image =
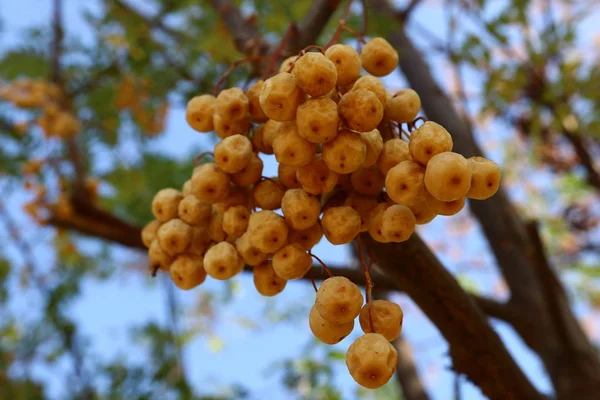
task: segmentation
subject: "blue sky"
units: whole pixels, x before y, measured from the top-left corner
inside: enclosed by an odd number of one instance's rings
[[[234,279],[238,289],[231,304],[219,308],[219,321],[213,331],[225,345],[218,353],[210,350],[211,336],[201,335],[187,346],[185,360],[190,380],[200,387],[209,388],[228,383],[238,382],[247,387],[260,399],[267,393],[275,399],[288,398],[281,388],[277,374],[266,375],[265,371],[276,361],[301,355],[311,337],[307,321],[274,325],[265,321],[263,312],[268,301],[256,294],[250,275]],[[165,322],[167,318],[164,284],[155,282],[150,285],[147,276],[125,269],[108,282],[86,281],[81,295],[71,310],[81,323],[84,334],[90,337],[93,352],[99,357],[108,359],[125,354],[133,360],[142,356],[131,349],[127,328],[151,320]],[[434,398],[440,400],[451,399],[454,374],[445,368],[450,365],[446,345],[436,330],[406,296],[398,296],[397,300],[407,312],[404,324],[406,337],[415,347],[415,355],[420,372]],[[486,266],[468,275],[484,293],[490,293],[497,287],[498,277],[493,268],[493,260],[478,231],[476,227],[467,233],[453,236],[451,249],[441,254],[441,258],[452,271],[458,271],[466,253],[481,256]],[[18,41],[21,29],[49,22],[50,0],[0,0],[0,11],[3,27],[0,49],[5,49]],[[197,134],[186,125],[182,107],[174,105],[168,119],[166,133],[151,144],[155,149],[182,157],[190,147],[208,143],[208,137]],[[506,325],[494,323],[511,351],[540,390],[549,391],[549,383],[538,360]],[[65,18],[68,34],[89,40],[90,35],[80,13],[83,9],[96,7],[96,1],[65,0]],[[291,282],[276,300],[278,309],[304,302],[308,309],[314,300],[313,288],[302,282]],[[440,6],[435,3],[430,6],[424,5],[417,10],[415,17],[443,38],[445,22]],[[326,262],[337,265],[350,261],[347,250],[322,243],[315,250]],[[221,292],[223,283],[209,280],[196,291],[176,293],[181,305],[193,306],[202,291]],[[49,382],[52,394],[58,398],[64,385],[62,373],[39,368],[35,372],[38,377]],[[440,232],[446,232],[447,219],[439,218],[421,231],[431,243],[443,241]],[[24,227],[32,225],[19,211],[24,194],[15,191],[6,202]],[[345,390],[345,398],[352,399],[355,386],[345,367],[341,364],[336,379]],[[258,331],[239,329],[237,321],[242,316],[259,322],[262,328]],[[477,389],[465,382],[462,393],[465,399],[482,399]],[[12,305],[16,311],[28,309],[35,301],[25,298]],[[135,261],[139,254],[120,248],[122,260]],[[398,74],[385,80],[389,85],[400,87],[405,83]],[[275,162],[265,158],[266,176],[276,174]],[[344,352],[352,340],[347,337],[337,348]],[[455,218],[463,221],[469,218],[468,211],[464,210]],[[183,318],[182,325],[190,328],[193,322],[190,318]],[[36,256],[47,257],[47,252],[41,247]],[[356,327],[353,336],[360,335],[360,329]],[[583,30],[593,32],[593,24]]]

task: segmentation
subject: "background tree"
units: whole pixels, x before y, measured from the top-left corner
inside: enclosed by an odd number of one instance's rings
[[[190,342],[200,334],[217,350],[223,345],[215,330],[247,281],[199,290],[193,302],[175,294],[167,279],[147,283],[164,285],[166,321],[148,321],[132,333],[141,341],[139,358],[98,359],[72,308],[88,280],[113,280],[125,270],[147,273],[139,227],[151,218],[149,202],[159,188],[180,186],[187,179],[194,158],[209,141],[185,142],[184,127],[181,106],[193,95],[209,91],[231,63],[248,56],[279,54],[282,59],[313,43],[327,43],[342,16],[345,1],[303,0],[287,3],[263,1],[108,0],[91,2],[85,9],[53,0],[47,18],[2,48],[0,76],[4,88],[25,78],[40,79],[64,91],[59,107],[69,132],[58,137],[46,129],[47,112],[5,96],[0,106],[0,154],[3,192],[7,194],[0,204],[3,240],[0,285],[0,391],[1,397],[30,399],[56,396],[55,380],[61,380],[60,398],[239,398],[256,394],[234,385],[212,394],[190,381]],[[561,399],[594,399],[600,387],[600,360],[592,338],[598,336],[598,232],[600,76],[596,27],[588,21],[598,11],[594,1],[452,1],[441,2],[368,0],[352,6],[347,25],[358,26],[366,10],[369,36],[383,35],[400,53],[399,75],[388,80],[391,89],[408,84],[420,94],[425,116],[450,130],[456,151],[466,156],[483,154],[503,163],[504,186],[491,200],[470,203],[454,222],[443,221],[400,245],[383,245],[366,239],[378,260],[375,286],[380,296],[408,295],[412,301],[404,307],[412,315],[424,313],[447,344],[448,357],[436,357],[431,364],[444,364],[456,373],[456,398],[465,379],[480,389],[473,397],[530,399],[551,396]],[[304,398],[338,398],[349,395],[335,379],[340,352],[311,345],[302,358],[282,360],[278,366],[285,388]],[[400,354],[397,381],[373,394],[357,390],[356,396],[398,398],[398,383],[406,399],[429,399],[403,338],[395,343]],[[250,330],[305,318],[311,301],[299,302],[296,297],[311,285],[300,285],[267,308],[267,318],[237,320]],[[524,354],[511,349],[507,335],[496,321],[505,322],[539,359],[552,385],[546,389],[522,361]],[[235,70],[227,80],[232,85],[261,76],[268,64],[259,62]],[[362,274],[353,263],[336,266],[335,272],[362,284]],[[74,13],[85,22],[85,32],[68,28]],[[38,368],[52,371],[51,377],[39,378]],[[430,25],[432,19],[442,22],[440,28]],[[410,335],[411,319],[407,317],[406,332]]]

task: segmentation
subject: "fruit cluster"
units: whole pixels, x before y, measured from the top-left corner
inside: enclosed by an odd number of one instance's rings
[[[359,53],[349,46],[338,43],[318,52],[303,52],[284,61],[278,73],[264,81],[257,81],[245,91],[236,87],[223,90],[216,96],[203,95],[192,98],[187,105],[186,118],[189,125],[199,132],[215,132],[222,140],[214,146],[213,162],[197,165],[181,191],[171,188],[160,190],[151,204],[155,219],[143,229],[142,238],[154,267],[169,271],[175,284],[183,289],[190,289],[202,283],[207,275],[220,280],[231,278],[242,271],[245,265],[252,267],[255,285],[260,295],[271,296],[281,293],[288,281],[304,277],[312,267],[312,248],[324,237],[334,245],[350,243],[362,232],[367,232],[378,242],[403,242],[413,234],[416,224],[425,224],[438,215],[452,215],[463,209],[465,198],[484,199],[496,193],[500,179],[499,167],[491,161],[478,157],[467,159],[452,151],[452,137],[442,126],[428,120],[416,129],[416,118],[422,104],[415,90],[405,89],[390,95],[379,78],[392,72],[398,64],[398,54],[385,39],[375,38],[366,43]],[[309,319],[312,333],[325,343],[336,344],[352,331],[357,316],[365,334],[350,346],[347,355],[347,365],[353,378],[364,387],[379,387],[389,380],[396,368],[397,354],[390,342],[400,334],[403,312],[397,304],[381,300],[370,301],[369,287],[365,306],[359,287],[344,277],[330,277],[321,284]],[[263,177],[263,163],[259,154],[274,154],[278,164],[278,177]],[[402,129],[405,123],[411,136]]]
[[[63,98],[63,93],[58,85],[43,80],[19,79],[1,88],[0,97],[8,101],[17,107],[23,109],[31,110],[38,109],[41,111],[36,121],[36,123],[43,131],[47,137],[54,137],[65,138],[72,137],[78,134],[80,130],[80,123],[76,117],[71,113],[63,109],[61,105]],[[27,127],[15,127],[21,129]]]

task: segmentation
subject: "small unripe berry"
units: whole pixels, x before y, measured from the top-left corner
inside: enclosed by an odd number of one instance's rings
[[[250,211],[246,207],[242,206],[237,206],[229,208],[223,215],[222,227],[226,234],[232,237],[240,237],[247,229],[250,215]]]
[[[366,146],[366,152],[365,159],[361,166],[364,168],[370,167],[376,164],[379,158],[384,146],[383,140],[380,132],[377,128],[373,130],[368,132],[362,132],[361,136]]]
[[[309,326],[313,335],[324,343],[332,345],[340,342],[351,333],[354,327],[354,320],[348,322],[343,324],[334,324],[324,319],[318,312],[315,305],[311,309],[309,316]]]
[[[218,137],[223,138],[229,137],[237,134],[246,135],[249,130],[251,126],[250,119],[248,118],[243,119],[235,121],[231,121],[226,119],[218,114],[215,113],[213,120],[214,125],[214,129]]]
[[[256,184],[255,183],[252,193],[253,202],[256,207],[266,210],[272,210],[279,209],[282,203],[282,199],[285,191],[278,183],[271,179],[266,179]]]
[[[378,99],[385,108],[388,96],[388,93],[382,81],[374,76],[366,75],[359,78],[353,85],[351,91],[363,89],[370,91],[377,96]]]
[[[387,383],[395,373],[398,360],[397,352],[393,345],[382,335],[377,333],[366,333],[349,346],[346,356],[346,363],[349,371],[354,380],[362,386],[366,388],[373,389],[379,388]]]
[[[333,62],[337,72],[337,85],[342,86],[351,84],[359,78],[361,69],[361,60],[359,55],[354,48],[348,45],[340,44],[335,44],[326,50],[325,55],[329,60]]]
[[[256,122],[266,122],[268,118],[263,111],[260,105],[260,100],[259,98],[264,82],[263,80],[259,80],[249,87],[246,93],[249,103],[249,114],[251,119]]]
[[[310,227],[306,229],[301,230],[297,230],[291,229],[288,235],[288,243],[297,243],[301,245],[306,251],[310,251],[315,245],[319,243],[323,235],[322,229],[319,222]]]
[[[195,130],[199,132],[210,132],[214,130],[213,118],[215,111],[216,103],[216,99],[213,95],[204,94],[206,95],[196,96],[189,100],[186,107],[186,113],[185,117],[188,124]]]
[[[249,186],[254,184],[259,181],[262,175],[263,167],[263,163],[257,153],[252,153],[249,163],[243,168],[239,171],[231,175],[230,176],[231,181],[237,185],[242,186]]]
[[[350,242],[360,233],[361,227],[361,219],[358,213],[353,208],[346,206],[342,206],[340,207],[331,207],[324,212],[321,221],[322,229],[328,241],[335,245],[345,244]]]
[[[153,220],[145,225],[141,232],[142,241],[148,249],[152,242],[157,236],[157,232],[160,227],[162,223],[157,220]]]
[[[203,256],[206,251],[209,247],[212,241],[209,235],[209,231],[207,226],[198,226],[196,227],[192,227],[192,234],[189,246],[187,252],[197,255]]]
[[[337,81],[337,71],[334,63],[328,59],[321,53],[311,52],[303,55],[296,61],[292,73],[296,79],[296,83],[299,88],[312,97],[320,97],[325,95],[331,91],[335,86]]]
[[[379,204],[372,210],[368,224],[368,231],[372,238],[376,241],[382,243],[389,243],[389,239],[387,237],[383,232],[383,217],[386,210],[388,208],[393,204],[385,202]]]
[[[175,218],[165,223],[158,230],[157,234],[160,245],[166,252],[173,256],[184,252],[187,248],[190,242],[192,234],[192,230],[191,227],[179,219]]]
[[[209,249],[204,256],[204,268],[207,274],[213,278],[219,280],[226,280],[238,274],[243,270],[244,263],[233,244],[226,242],[220,242]]]
[[[358,286],[346,278],[337,276],[326,279],[321,284],[317,292],[316,297],[315,307],[321,317],[332,323],[339,324],[344,324],[353,321],[359,314],[363,305],[363,296]]]
[[[360,217],[361,221],[361,227],[360,231],[364,232],[368,230],[372,211],[378,206],[377,198],[373,196],[365,196],[355,193],[351,193],[345,200],[343,205],[351,207],[357,212]]]
[[[295,119],[297,107],[305,101],[305,93],[297,86],[295,77],[291,74],[286,72],[282,72],[266,80],[263,86],[259,97],[260,105],[264,113],[271,119],[278,121],[290,121]]]
[[[368,90],[364,89],[360,89],[351,91],[343,95],[338,105],[340,114],[347,123],[350,129],[361,132],[367,132],[377,128],[383,117],[383,106],[375,94]]]
[[[411,89],[404,89],[397,92],[393,95],[389,97],[387,102],[385,105],[385,115],[389,118],[400,123],[405,123],[413,121],[416,118],[421,107],[421,100],[417,93]]]
[[[321,98],[313,98],[308,100],[297,108],[296,121],[298,128],[298,134],[305,139],[313,143],[324,143],[332,139],[337,135],[339,122],[338,107],[334,101],[327,97]]]
[[[413,161],[404,161],[389,170],[385,180],[385,185],[386,191],[389,196],[395,203],[405,205],[411,205],[416,203],[423,195],[425,188],[424,182],[425,170],[420,165]]]
[[[216,242],[220,242],[225,240],[227,235],[223,228],[224,213],[218,212],[214,212],[211,217],[208,228],[208,234],[211,240]]]
[[[231,122],[237,122],[249,119],[248,118],[249,106],[248,98],[240,88],[234,87],[222,90],[216,98],[216,114],[220,116],[224,121]]]
[[[170,274],[173,281],[180,289],[189,290],[201,284],[205,281],[207,275],[203,265],[203,258],[197,255],[187,253],[179,255],[171,265],[170,270]]]
[[[181,193],[175,189],[169,188],[158,191],[152,200],[152,211],[155,218],[161,222],[166,222],[177,217],[179,204],[183,197]]]
[[[251,244],[250,238],[250,234],[246,231],[236,242],[236,248],[238,252],[246,264],[252,266],[256,266],[266,261],[268,257],[268,255],[262,252]]]
[[[388,341],[392,341],[399,337],[402,329],[403,319],[403,312],[401,308],[398,304],[385,300],[374,300],[369,303],[364,305],[359,316],[359,322],[364,333],[377,333],[383,335]]]
[[[368,168],[361,168],[355,171],[351,175],[351,182],[355,191],[363,195],[372,196],[378,195],[384,187],[385,179],[384,175],[379,170],[377,167],[372,167]]]
[[[263,253],[272,254],[281,248],[286,243],[289,229],[285,221],[281,216],[270,210],[264,210],[251,214],[249,222],[248,231],[250,235],[251,244]]]
[[[273,149],[277,162],[287,165],[297,167],[305,165],[311,162],[316,153],[316,145],[307,141],[299,135],[295,121],[291,121],[284,126],[280,126],[279,133],[273,141]]]
[[[387,175],[389,170],[403,161],[411,160],[408,143],[398,138],[394,138],[384,143],[383,148],[378,161],[380,171],[385,175]]]
[[[212,214],[212,209],[211,205],[200,202],[195,196],[190,194],[184,197],[179,204],[178,209],[178,215],[181,220],[186,223],[193,226],[207,224]]]
[[[322,157],[329,169],[340,174],[348,174],[358,169],[364,162],[366,154],[366,146],[360,134],[347,130],[342,130],[335,138],[322,146]]]
[[[150,260],[153,265],[158,265],[161,270],[168,270],[173,261],[173,257],[168,253],[160,246],[158,238],[151,242],[148,251],[148,256]]]
[[[472,173],[471,182],[471,187],[467,193],[467,197],[479,200],[484,200],[494,195],[497,191],[500,184],[501,172],[499,166],[491,160],[481,157],[476,156],[468,159],[469,167]]]
[[[206,163],[196,168],[192,177],[192,193],[202,202],[212,204],[217,203],[226,199],[230,192],[231,188],[229,176],[214,164],[210,163]]]
[[[431,158],[438,154],[451,151],[453,146],[453,142],[452,138],[446,129],[432,121],[427,121],[420,127],[411,133],[409,144],[410,153],[413,160],[422,164],[422,165],[426,165]]]
[[[284,195],[281,204],[283,214],[288,225],[292,228],[298,230],[306,229],[317,223],[321,210],[321,206],[319,200],[315,197],[310,195],[301,189],[288,189]]]
[[[387,208],[383,213],[381,230],[387,241],[395,243],[403,242],[409,239],[415,231],[416,220],[411,210],[405,206],[396,204]]]
[[[253,268],[253,272],[254,284],[258,292],[262,295],[267,297],[271,297],[276,295],[283,291],[287,283],[287,281],[276,274],[273,268],[271,261],[266,261]]]
[[[339,177],[337,173],[329,169],[327,165],[320,155],[317,155],[314,160],[310,163],[297,169],[296,174],[297,181],[301,184],[303,190],[308,193],[315,195],[323,194],[331,192],[337,184]]]
[[[308,271],[312,265],[312,258],[300,244],[293,243],[284,246],[273,255],[272,262],[273,268],[278,276],[286,280],[301,279]]]
[[[232,174],[240,171],[249,164],[252,156],[252,145],[250,141],[247,137],[238,134],[225,138],[214,146],[214,156],[215,164],[221,168],[226,173]]]
[[[383,38],[378,37],[370,40],[362,47],[360,55],[362,66],[369,73],[378,77],[384,76],[389,74],[397,67],[399,59],[397,51]]]
[[[429,160],[425,173],[424,181],[427,189],[431,195],[439,200],[448,202],[459,199],[466,196],[470,188],[472,175],[471,169],[467,160],[461,154],[450,152],[444,152],[436,155]]]
[[[284,186],[289,189],[296,188],[301,188],[301,185],[296,176],[297,172],[297,168],[289,166],[282,164],[278,164],[278,174],[279,182]]]

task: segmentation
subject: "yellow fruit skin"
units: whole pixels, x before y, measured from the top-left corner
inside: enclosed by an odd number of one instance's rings
[[[205,281],[207,275],[203,265],[203,258],[193,254],[180,254],[172,264],[170,270],[170,274],[173,281],[180,289],[189,290],[201,284]]]
[[[296,84],[296,80],[292,74],[286,72],[282,72],[266,80],[262,87],[259,97],[260,106],[266,116],[275,121],[291,121],[295,119],[298,106],[303,103],[305,99],[305,95],[302,91]]]
[[[287,284],[286,280],[278,276],[273,269],[271,261],[266,261],[253,268],[253,279],[255,287],[260,294],[267,297],[272,297],[282,292]]]
[[[358,169],[364,162],[367,152],[367,148],[360,134],[347,130],[341,130],[334,139],[323,145],[322,152],[322,158],[329,169],[339,174],[348,174]]]
[[[467,193],[467,197],[478,200],[484,200],[494,195],[498,191],[501,178],[501,172],[499,166],[492,161],[483,157],[474,156],[468,159],[470,169],[472,174],[471,183],[471,187]]]
[[[334,64],[337,71],[337,86],[343,86],[351,84],[359,78],[362,65],[361,62],[360,55],[350,46],[342,44],[336,44],[326,49],[325,56]]]
[[[283,247],[274,254],[272,260],[273,269],[278,276],[286,280],[301,279],[308,271],[312,265],[312,258],[300,244],[294,243]]]
[[[451,136],[445,128],[431,121],[427,121],[420,127],[411,133],[409,144],[410,155],[413,160],[423,165],[427,165],[428,161],[434,156],[441,153],[451,151],[453,147],[453,141]]]
[[[378,164],[380,171],[386,176],[389,170],[403,161],[411,160],[410,152],[408,143],[398,138],[393,138],[384,143],[383,148],[379,157]]]
[[[321,222],[324,234],[329,242],[335,245],[350,243],[360,232],[362,224],[360,216],[353,208],[346,206],[342,206],[340,207],[331,207],[324,212]]]
[[[375,94],[368,90],[363,89],[353,90],[343,95],[338,105],[340,114],[344,119],[350,129],[361,132],[367,132],[377,128],[383,117],[383,106]]]
[[[336,324],[344,324],[354,320],[360,313],[363,303],[363,297],[359,287],[346,278],[337,276],[329,278],[322,282],[317,292],[315,306],[321,317],[330,322]]]
[[[196,131],[204,133],[210,132],[214,130],[213,118],[216,106],[216,98],[211,95],[202,95],[200,96],[196,96],[189,100],[186,107],[186,113],[185,117],[188,124]]]
[[[327,97],[310,99],[298,107],[296,117],[296,121],[299,135],[311,143],[325,143],[332,139],[337,135],[339,122],[338,107],[334,101]]]
[[[467,195],[471,185],[472,172],[468,162],[462,155],[451,152],[444,152],[436,155],[429,160],[425,173],[424,182],[427,189],[431,195],[439,200],[447,202],[457,200]]]
[[[421,107],[421,100],[417,93],[411,89],[404,89],[397,92],[393,95],[389,97],[385,106],[385,115],[389,118],[400,123],[405,123],[413,121],[417,116]]]
[[[362,386],[371,389],[375,389],[381,387],[391,379],[396,370],[398,358],[397,352],[395,349],[384,336],[377,333],[366,333],[349,346],[346,356],[346,363],[349,371],[354,380]]]
[[[395,69],[399,62],[398,54],[392,46],[383,38],[378,37],[372,39],[365,44],[362,49],[360,55],[363,68],[372,75],[379,77],[387,75]]]
[[[306,53],[296,61],[292,72],[296,80],[296,84],[307,94],[315,98],[323,96],[330,92],[335,87],[337,80],[337,71],[335,65],[321,53]]]
[[[206,253],[204,259],[204,268],[208,275],[217,280],[226,280],[238,274],[243,270],[244,262],[233,245],[227,242],[220,242],[209,249]]]
[[[326,344],[332,345],[340,342],[351,333],[354,327],[354,320],[343,324],[334,324],[324,319],[318,312],[314,305],[311,309],[309,316],[309,326],[314,336]]]
[[[382,222],[382,232],[383,234],[389,242],[399,243],[407,240],[411,237],[415,230],[416,220],[412,212],[408,207],[401,205],[393,205],[384,211]]]
[[[415,204],[423,195],[425,189],[424,180],[425,171],[421,166],[413,161],[404,161],[389,170],[385,180],[385,185],[386,191],[389,196],[395,203],[409,206]]]
[[[402,328],[404,314],[401,308],[398,304],[385,300],[374,300],[367,304],[363,307],[359,316],[359,323],[364,333],[378,333],[384,336],[388,341],[392,341],[400,335]]]

